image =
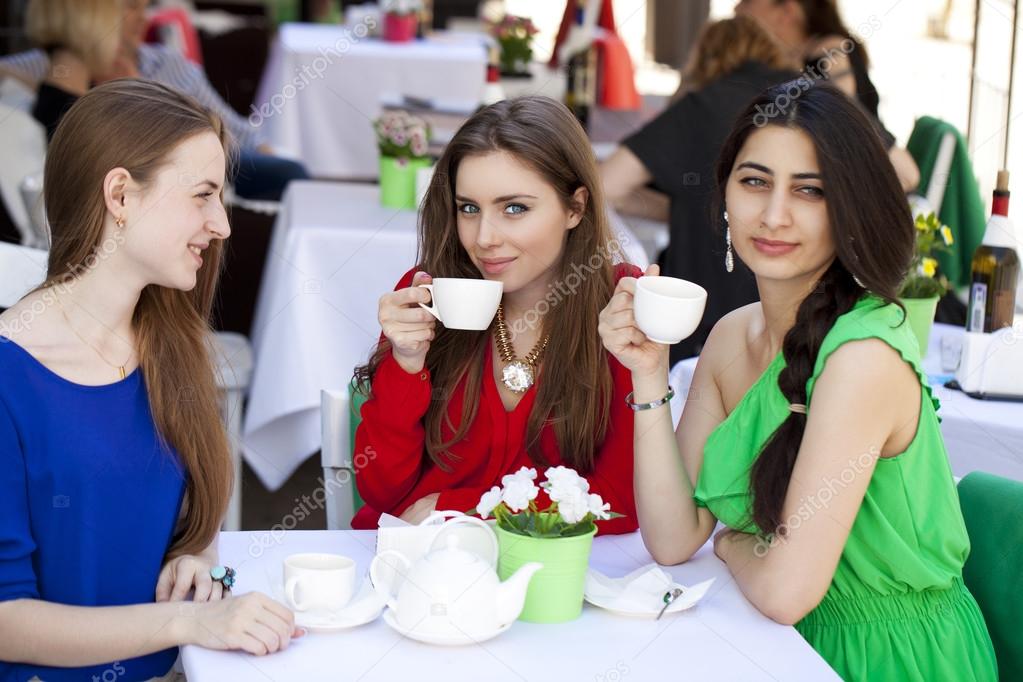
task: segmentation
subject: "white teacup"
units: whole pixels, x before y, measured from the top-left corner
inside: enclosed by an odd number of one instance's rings
[[[294,611],[336,612],[345,606],[352,598],[355,583],[356,563],[350,558],[342,555],[323,553],[304,553],[291,555],[284,560],[284,592],[287,603]]]
[[[637,281],[634,299],[634,315],[637,327],[653,342],[665,344],[675,344],[688,337],[696,330],[702,318],[707,298],[707,290],[696,284],[682,279],[660,276],[642,276]]]
[[[419,304],[432,314],[449,329],[482,330],[488,329],[500,303],[504,285],[498,281],[462,278],[436,278],[431,283],[418,285],[431,291],[432,305]]]

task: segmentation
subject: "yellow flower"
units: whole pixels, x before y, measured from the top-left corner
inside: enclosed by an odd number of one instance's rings
[[[941,225],[941,234],[945,244],[950,247],[954,242],[952,232],[948,225]]]
[[[937,262],[935,259],[926,257],[921,262],[921,272],[928,277],[932,277],[936,274]]]
[[[927,218],[921,214],[916,217],[915,223],[915,227],[917,231],[922,232],[926,232],[928,229],[928,225]]]

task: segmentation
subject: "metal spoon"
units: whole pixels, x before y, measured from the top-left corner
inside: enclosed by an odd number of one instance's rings
[[[674,602],[677,598],[683,594],[684,590],[681,588],[676,588],[673,590],[665,593],[663,597],[664,606],[662,607],[655,620],[659,620],[663,615],[670,604]]]

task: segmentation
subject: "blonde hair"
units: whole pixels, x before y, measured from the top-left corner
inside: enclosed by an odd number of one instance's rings
[[[52,234],[47,279],[39,289],[70,281],[92,261],[102,246],[104,223],[108,212],[101,189],[105,176],[111,168],[122,167],[145,189],[178,146],[195,135],[214,133],[229,153],[227,133],[220,118],[168,87],[146,80],[119,79],[95,87],[80,98],[65,115],[49,146],[44,171],[44,203]],[[195,287],[189,292],[151,284],[142,291],[132,319],[151,412],[159,437],[176,451],[187,480],[183,529],[173,540],[167,556],[201,553],[215,538],[226,510],[233,475],[227,437],[219,415],[218,393],[209,347],[211,336],[208,321],[222,260],[223,242],[215,239],[205,251]]]
[[[713,81],[733,71],[746,62],[755,61],[775,69],[798,69],[799,65],[792,62],[775,40],[752,18],[740,15],[705,25],[683,72],[680,87],[673,98],[678,98],[690,92],[701,89]]]
[[[30,0],[26,13],[26,31],[30,39],[44,49],[63,47],[77,54],[93,74],[102,74],[110,70],[120,44],[120,23],[122,15],[122,0]]]

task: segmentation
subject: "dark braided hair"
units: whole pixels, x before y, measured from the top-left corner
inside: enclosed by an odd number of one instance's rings
[[[830,84],[802,79],[770,88],[755,99],[737,121],[720,154],[716,171],[719,207],[724,205],[725,190],[736,160],[747,139],[761,127],[776,125],[802,131],[813,142],[825,192],[828,219],[836,250],[834,260],[798,308],[794,325],[784,337],[782,349],[786,365],[778,377],[779,389],[790,403],[807,404],[806,384],[812,374],[822,342],[838,317],[849,311],[868,290],[888,303],[898,303],[898,291],[912,259],[916,235],[908,203],[874,126],[856,104]],[[775,431],[758,456],[751,470],[752,520],[763,533],[784,532],[782,509],[808,416],[793,412]]]

